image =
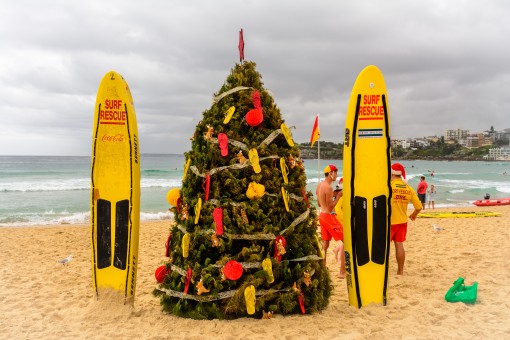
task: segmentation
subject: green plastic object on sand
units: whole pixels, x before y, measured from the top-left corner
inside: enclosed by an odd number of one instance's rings
[[[470,286],[464,286],[464,278],[460,277],[454,282],[452,287],[448,291],[445,296],[445,300],[448,302],[463,302],[472,304],[476,302],[477,297],[477,293],[478,283],[474,281],[474,284]]]

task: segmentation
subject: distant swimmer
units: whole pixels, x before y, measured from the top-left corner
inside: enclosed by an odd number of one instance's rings
[[[504,170],[503,175],[507,176],[505,175],[508,175],[506,170],[505,172]]]
[[[433,170],[428,170],[428,172],[429,172],[431,177],[434,177],[435,171]]]

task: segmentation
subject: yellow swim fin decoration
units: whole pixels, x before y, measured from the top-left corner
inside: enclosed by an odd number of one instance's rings
[[[186,162],[184,169],[182,180],[183,181],[185,180],[188,170],[189,170],[191,158],[188,158],[188,160]]]
[[[249,159],[252,166],[256,174],[261,172],[261,168],[259,162],[259,158],[257,150],[254,148],[249,150]]]
[[[223,123],[224,124],[228,124],[232,117],[235,111],[235,107],[233,106],[231,106],[225,113],[225,117]]]
[[[256,293],[255,287],[253,285],[249,285],[251,286],[246,287],[244,293],[247,311],[248,314],[251,315],[255,313]]]
[[[293,138],[292,140],[292,135],[290,129],[284,124],[286,123],[282,123],[281,126],[281,130],[286,140],[289,145],[289,146],[293,147],[294,145]]]
[[[321,256],[321,258],[324,258],[323,248],[321,242],[320,242],[318,237],[316,233],[315,235],[315,237],[317,244],[317,246]]]
[[[194,209],[195,215],[195,219],[194,223],[197,224],[198,224],[199,219],[200,215],[200,213],[202,206],[202,199],[200,198],[198,198],[198,201]]]
[[[187,233],[183,236],[182,241],[182,254],[184,258],[187,258],[189,255],[190,236],[190,235],[191,234]]]
[[[270,258],[267,258],[262,261],[262,268],[267,272],[268,276],[268,283],[273,283],[274,281],[274,277],[272,269],[272,263]]]
[[[289,206],[289,195],[287,191],[282,187],[281,189],[284,202],[287,213],[288,212],[290,211]]]
[[[280,165],[282,173],[282,174],[284,181],[285,184],[288,184],[288,167],[286,163],[286,159],[283,157],[281,157],[280,160]]]

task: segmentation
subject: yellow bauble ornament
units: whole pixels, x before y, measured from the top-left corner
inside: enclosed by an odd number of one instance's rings
[[[169,190],[166,196],[167,201],[170,205],[175,206],[177,206],[177,202],[181,195],[180,193],[180,189],[176,188]]]
[[[262,197],[265,193],[265,189],[264,185],[256,183],[257,182],[251,182],[249,185],[249,186],[246,193],[247,197],[251,200],[254,199],[258,199]]]

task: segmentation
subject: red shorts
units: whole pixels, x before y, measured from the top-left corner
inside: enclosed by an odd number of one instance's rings
[[[321,229],[321,238],[326,241],[330,241],[333,237],[336,241],[340,240],[343,241],[343,226],[336,217],[337,216],[329,213],[321,213],[319,216],[319,221]]]
[[[398,224],[391,225],[390,232],[390,241],[399,242],[403,242],[406,240],[407,228],[407,221],[406,223]]]

